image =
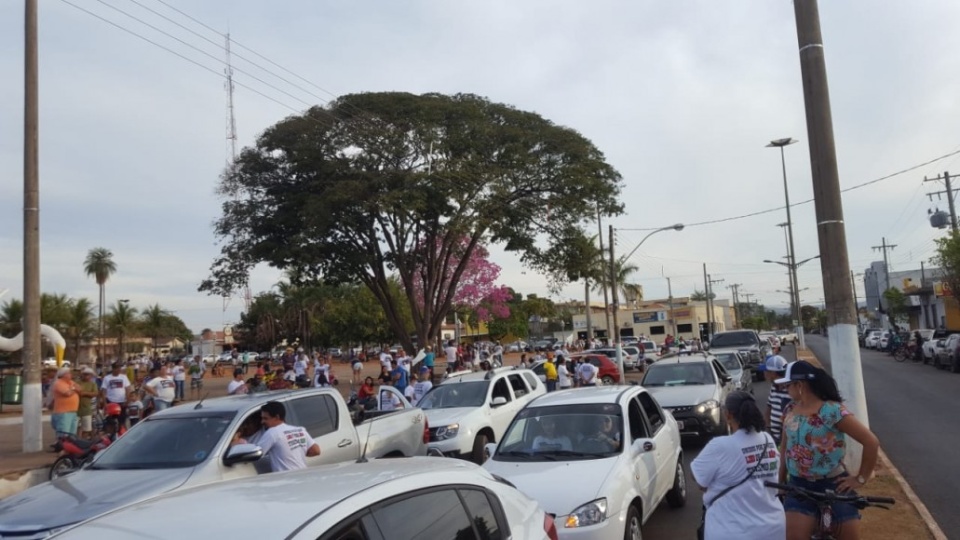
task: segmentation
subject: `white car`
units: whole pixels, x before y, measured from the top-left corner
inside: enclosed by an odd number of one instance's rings
[[[44,359],[42,363],[44,368],[58,368],[57,364],[56,359],[51,357],[51,358]],[[61,367],[71,367],[71,363],[69,360],[63,359]]]
[[[56,536],[64,540],[76,539],[121,540],[146,536],[156,539],[213,538],[363,539],[390,540],[477,538],[556,539],[554,520],[536,502],[477,466],[462,461],[431,458],[404,458],[335,465],[210,484],[140,502],[89,520]],[[211,500],[219,507],[230,509],[231,519],[211,510]]]
[[[944,347],[946,339],[929,339],[923,343],[922,348],[924,363],[931,361],[936,358],[940,353],[939,351]]]
[[[881,349],[886,349],[889,343],[889,341],[892,335],[889,331],[885,331],[881,333],[876,345],[876,348]]]
[[[873,331],[865,338],[865,344],[866,348],[874,349],[877,348],[879,341],[881,337],[881,331]]]
[[[530,349],[530,345],[526,342],[522,341],[518,341],[510,343],[506,347],[506,352],[511,353],[521,352],[525,352]]]
[[[495,370],[455,374],[432,388],[417,405],[425,411],[429,425],[429,436],[428,451],[438,451],[446,456],[472,459],[476,463],[482,463],[484,449],[487,443],[499,441],[517,412],[535,398],[546,393],[546,388],[531,370],[502,367]]]
[[[671,507],[685,506],[686,484],[679,429],[672,415],[663,409],[645,389],[639,386],[570,389],[551,393],[533,401],[519,413],[500,443],[487,445],[489,458],[483,467],[540,502],[544,509],[555,516],[559,539],[641,539],[641,527],[665,498]]]

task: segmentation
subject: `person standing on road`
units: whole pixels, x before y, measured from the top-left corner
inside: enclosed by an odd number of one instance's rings
[[[257,443],[269,459],[272,472],[302,469],[306,468],[306,457],[320,456],[321,451],[319,446],[306,431],[303,427],[289,425],[285,423],[285,406],[281,402],[271,401],[264,404],[260,409],[262,425],[266,431],[258,438]]]
[[[764,430],[764,420],[753,396],[743,391],[735,391],[727,396],[722,411],[733,434],[712,438],[691,464],[691,472],[704,494],[704,540],[752,540],[783,539],[786,535],[786,525],[783,507],[776,497],[776,491],[763,485],[765,481],[773,481],[780,464],[780,458],[773,440]]]
[[[417,406],[420,401],[422,400],[423,396],[433,388],[433,384],[431,379],[429,370],[425,366],[420,369],[420,377],[418,381],[414,386],[413,393],[413,398],[411,401],[412,405]]]
[[[803,360],[789,363],[783,377],[773,382],[786,386],[792,401],[784,411],[781,453],[783,457],[779,469],[779,482],[819,492],[832,489],[838,493],[853,494],[871,478],[877,462],[879,443],[877,436],[854,417],[844,406],[835,381],[826,371]],[[788,494],[784,501],[788,540],[809,539],[817,526],[818,509],[814,503]],[[850,503],[833,503],[832,518],[842,540],[859,540],[859,510]],[[860,468],[853,477],[843,465],[848,435],[863,446],[863,452]]]
[[[588,360],[584,359],[578,369],[578,374],[581,382],[581,386],[588,387],[596,386],[599,369]]]
[[[186,370],[182,364],[182,360],[179,359],[175,361],[172,371],[175,388],[175,397],[174,401],[183,401],[185,398],[185,390]]]
[[[566,360],[562,355],[558,355],[557,360],[557,364],[558,386],[560,390],[572,388],[573,384],[573,378],[568,369]]]
[[[557,389],[558,377],[558,373],[556,367],[551,360],[545,360],[543,364],[547,390],[548,392],[552,392]]]
[[[53,405],[51,419],[51,424],[58,437],[68,435],[76,435],[78,424],[78,411],[80,403],[80,397],[81,387],[73,380],[71,368],[62,367],[57,371],[56,380],[49,391],[53,393]]]
[[[758,366],[757,370],[763,372],[765,379],[771,384],[765,411],[765,423],[779,449],[782,433],[782,421],[783,411],[791,400],[785,386],[776,384],[775,380],[783,376],[788,363],[781,355],[768,355],[766,361]]]
[[[393,370],[390,372],[392,385],[402,394],[403,394],[408,385],[408,375],[406,370],[401,366],[397,360],[393,360]]]
[[[119,362],[115,362],[112,367],[112,372],[103,378],[101,386],[101,395],[100,403],[104,406],[109,403],[115,403],[119,405],[121,410],[119,421],[121,427],[125,427],[127,419],[126,402],[133,390],[130,380],[122,373],[123,365]]]
[[[352,365],[352,370],[351,385],[361,385],[363,380],[362,372],[363,366],[363,362],[358,358],[354,358]]]
[[[159,369],[159,374],[143,386],[145,392],[151,396],[155,413],[164,410],[170,407],[175,398],[176,393],[175,388],[175,383],[165,367]]]
[[[432,346],[427,345],[425,349],[425,355],[423,359],[423,365],[429,369],[429,376],[432,381],[434,375],[435,355],[433,351]]]
[[[188,366],[187,371],[190,376],[191,388],[191,394],[194,399],[200,396],[203,386],[203,379],[205,370],[204,363],[201,357],[198,355],[194,357],[194,361]]]
[[[95,373],[90,367],[84,367],[81,373],[79,408],[77,412],[80,425],[80,433],[81,437],[88,437],[92,435],[93,429],[92,420],[94,407],[96,406],[96,399],[99,394],[99,388],[95,379]]]
[[[447,365],[446,370],[449,371],[457,362],[458,354],[458,350],[453,340],[450,340],[444,350],[446,358],[446,363]]]

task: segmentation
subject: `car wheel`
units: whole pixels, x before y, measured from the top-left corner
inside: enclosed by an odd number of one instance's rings
[[[481,433],[475,439],[472,452],[472,461],[478,465],[482,465],[484,461],[485,446],[490,442],[488,435],[485,433]]]
[[[635,506],[631,505],[628,511],[625,525],[624,538],[626,540],[642,540],[641,523],[640,513]]]
[[[612,376],[606,375],[608,376],[603,376],[601,379],[604,385],[613,385],[615,381],[614,380]]]
[[[666,493],[666,499],[671,508],[680,508],[684,506],[686,502],[686,480],[682,462],[682,458],[678,458],[673,487]]]

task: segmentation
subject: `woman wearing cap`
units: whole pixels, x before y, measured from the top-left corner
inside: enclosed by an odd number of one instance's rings
[[[834,379],[822,369],[804,361],[789,363],[783,378],[777,379],[774,383],[786,386],[792,402],[784,411],[781,453],[784,457],[780,466],[779,481],[819,492],[832,489],[840,493],[851,493],[870,479],[876,465],[879,448],[878,438],[845,408]],[[812,503],[788,495],[784,501],[789,540],[810,538],[817,524],[817,507]],[[859,511],[849,503],[834,503],[832,507],[832,518],[839,540],[859,539]],[[845,455],[847,434],[864,447],[859,471],[850,474],[842,463]]]
[[[764,431],[765,425],[763,416],[752,395],[742,391],[736,391],[728,395],[723,405],[723,412],[732,434],[713,438],[703,449],[690,467],[697,484],[704,490],[704,540],[729,539],[784,539],[786,532],[783,505],[777,500],[775,490],[764,486],[764,481],[773,481],[781,462],[773,438]]]

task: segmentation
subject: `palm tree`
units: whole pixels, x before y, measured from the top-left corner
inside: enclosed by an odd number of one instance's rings
[[[43,293],[40,300],[41,310],[41,319],[44,324],[61,330],[66,325],[74,301],[64,294],[55,294]]]
[[[706,301],[708,296],[705,292],[694,288],[694,291],[689,298],[693,301]],[[709,295],[710,299],[715,299],[716,295],[712,291]]]
[[[147,308],[142,314],[142,319],[143,327],[152,340],[153,353],[156,354],[156,350],[158,346],[157,342],[162,335],[169,331],[169,319],[171,315],[170,311],[164,310],[158,303]]]
[[[99,247],[91,249],[88,253],[84,263],[84,270],[87,276],[93,276],[99,288],[99,334],[98,363],[102,357],[104,325],[105,285],[110,276],[117,271],[112,252],[105,248]]]
[[[118,360],[123,361],[124,345],[124,338],[132,333],[136,328],[137,322],[136,317],[137,313],[137,309],[129,306],[128,302],[119,299],[113,306],[110,306],[110,312],[107,318],[107,323],[111,333],[115,335],[117,339],[118,349]]]
[[[22,330],[22,321],[24,313],[24,307],[22,301],[17,299],[11,299],[0,305],[0,335],[7,337],[11,337],[19,334]]]
[[[66,325],[67,329],[67,334],[66,338],[68,342],[73,344],[74,364],[76,365],[79,360],[79,350],[82,342],[91,340],[96,335],[97,323],[94,317],[94,312],[92,303],[87,298],[82,298],[75,301],[71,304]]]

